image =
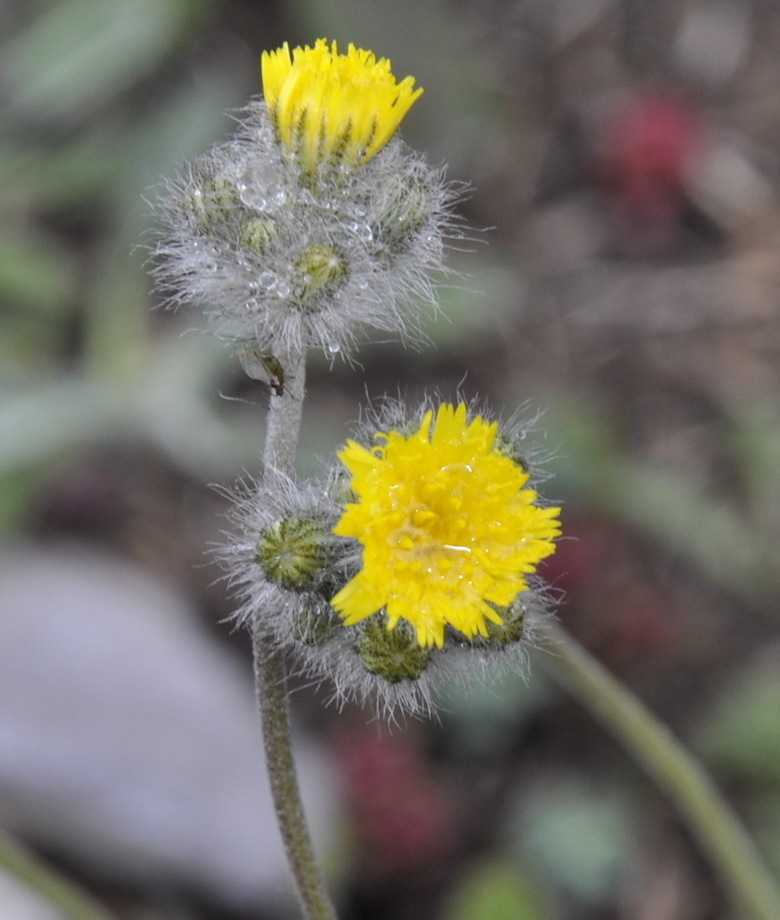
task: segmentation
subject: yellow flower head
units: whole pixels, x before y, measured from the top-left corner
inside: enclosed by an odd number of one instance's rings
[[[299,157],[304,171],[313,173],[320,162],[339,161],[355,166],[367,163],[390,139],[411,106],[424,90],[414,87],[414,78],[409,76],[398,83],[392,73],[390,61],[349,44],[347,54],[339,54],[335,40],[329,47],[327,39],[318,39],[313,47],[296,47],[291,53],[287,43],[277,50],[262,53],[261,68],[264,97],[281,142]]]
[[[351,474],[356,503],[348,504],[333,533],[358,539],[363,546],[362,569],[330,602],[349,626],[384,609],[391,629],[402,618],[414,627],[420,647],[444,645],[446,625],[468,637],[488,635],[486,620],[503,623],[497,608],[508,607],[527,586],[526,576],[534,571],[538,562],[555,551],[553,540],[560,532],[557,519],[561,509],[536,505],[537,492],[527,487],[528,473],[495,446],[499,425],[477,416],[469,420],[466,405],[443,404],[436,413],[427,411],[418,430],[409,435],[393,430],[375,435],[376,445],[371,451],[350,440],[339,455]]]

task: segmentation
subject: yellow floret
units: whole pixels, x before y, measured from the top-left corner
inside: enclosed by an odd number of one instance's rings
[[[414,87],[414,78],[409,76],[398,83],[392,73],[390,61],[349,44],[347,54],[339,54],[336,43],[319,38],[314,46],[296,47],[291,53],[287,43],[277,50],[262,53],[261,68],[264,97],[281,142],[300,159],[304,171],[312,173],[322,162],[343,162],[352,166],[364,165],[387,143],[414,102],[424,90]]]

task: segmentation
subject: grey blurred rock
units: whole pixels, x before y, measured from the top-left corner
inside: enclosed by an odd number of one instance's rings
[[[686,5],[682,12],[679,29],[673,47],[674,60],[683,73],[711,90],[723,87],[745,63],[751,52],[751,45],[754,39],[754,27],[751,6],[738,0],[695,0]]]
[[[250,675],[198,625],[179,592],[141,570],[82,547],[20,548],[5,552],[0,562],[0,823],[28,839],[46,844],[110,879],[153,888],[195,888],[224,903],[246,906],[275,899],[290,886],[267,785]],[[301,744],[297,753],[304,797],[319,847],[325,845],[335,798],[327,767],[319,754]]]
[[[26,888],[14,878],[0,870],[0,916],[13,920],[64,920],[64,915],[57,909],[51,906],[48,902]]]

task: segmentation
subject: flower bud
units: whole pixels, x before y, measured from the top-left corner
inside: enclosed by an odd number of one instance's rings
[[[301,253],[296,263],[295,268],[298,292],[302,301],[306,301],[318,294],[324,294],[332,292],[344,282],[347,272],[346,260],[331,246],[323,244],[314,244],[305,248]]]
[[[278,230],[273,220],[263,217],[251,217],[242,224],[239,238],[241,247],[259,255],[264,254],[276,240],[278,236]]]
[[[367,669],[390,683],[397,683],[404,680],[415,680],[420,676],[430,661],[432,654],[430,649],[421,648],[417,642],[414,633],[403,624],[399,624],[393,629],[388,629],[386,617],[381,615],[368,621],[358,643],[357,652]]]
[[[407,251],[413,243],[415,237],[431,216],[431,195],[429,189],[415,176],[395,176],[390,177],[378,191],[378,196],[381,206],[373,224],[373,234],[394,256]]]
[[[334,45],[320,41],[311,49],[280,49],[264,56],[265,99],[250,102],[236,135],[188,166],[183,177],[168,184],[160,209],[165,227],[156,251],[154,272],[172,307],[189,302],[204,308],[212,319],[214,332],[241,350],[270,355],[316,347],[329,354],[346,353],[366,327],[414,338],[421,328],[421,306],[434,303],[434,281],[446,271],[443,260],[446,237],[456,236],[452,207],[459,194],[445,179],[443,170],[432,168],[397,136],[398,124],[419,94],[410,77],[397,83],[386,60],[352,47],[342,56]]]
[[[259,535],[256,547],[256,560],[268,580],[287,590],[300,591],[310,587],[319,573],[326,567],[328,560],[324,542],[328,535],[320,522],[313,518],[294,514],[289,517],[275,521]]]
[[[521,641],[524,637],[525,629],[525,611],[521,601],[522,593],[508,607],[495,609],[501,619],[501,623],[487,621],[487,638],[481,641],[493,647],[503,648]]]
[[[182,206],[189,215],[196,229],[206,233],[214,231],[218,226],[230,220],[240,205],[234,185],[225,178],[204,176],[199,183],[189,188],[183,197]]]
[[[293,615],[292,639],[307,646],[321,646],[331,639],[340,626],[339,620],[325,598],[312,595],[303,597],[302,602]]]

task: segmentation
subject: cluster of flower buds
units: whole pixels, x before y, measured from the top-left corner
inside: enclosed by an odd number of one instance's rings
[[[443,677],[471,676],[488,662],[499,659],[521,666],[539,616],[550,604],[533,573],[539,561],[553,552],[559,509],[540,505],[524,450],[525,429],[514,422],[501,426],[463,405],[424,406],[413,412],[394,402],[360,428],[322,484],[276,481],[272,492],[259,485],[235,504],[239,539],[224,552],[232,583],[241,601],[237,619],[264,633],[280,650],[290,651],[308,677],[331,680],[338,701],[372,702],[384,712],[428,713],[435,707],[435,692]]]
[[[236,136],[196,161],[180,179],[169,184],[161,209],[166,232],[158,247],[155,271],[162,288],[173,305],[184,302],[202,306],[213,318],[215,331],[248,356],[286,353],[292,348],[316,347],[334,353],[351,346],[361,326],[415,335],[414,313],[404,308],[418,300],[434,303],[432,279],[443,269],[444,238],[456,234],[451,206],[457,195],[454,184],[445,181],[443,170],[431,167],[394,133],[400,121],[421,93],[410,76],[397,84],[388,61],[351,46],[344,56],[321,38],[312,48],[281,49],[262,55],[264,98],[251,102]]]

